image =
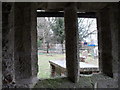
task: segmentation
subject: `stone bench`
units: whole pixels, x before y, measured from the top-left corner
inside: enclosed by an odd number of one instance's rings
[[[66,61],[64,60],[51,60],[49,61],[51,68],[51,75],[52,77],[56,76],[56,74],[61,76],[62,75],[66,75]],[[80,73],[88,73],[99,72],[99,67],[94,65],[83,62],[79,62],[80,69]]]

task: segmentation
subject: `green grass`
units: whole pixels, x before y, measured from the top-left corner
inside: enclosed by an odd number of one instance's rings
[[[64,59],[65,55],[63,54],[47,54],[39,53],[38,56],[38,65],[39,67],[38,78],[45,79],[46,78],[50,78],[50,71],[51,73],[50,68],[49,60],[53,60]]]
[[[50,72],[50,67],[49,60],[61,60],[65,59],[65,54],[48,54],[42,53],[38,53],[38,63],[39,69],[38,74],[38,78],[43,79],[51,78],[50,76],[51,70]],[[98,65],[98,60],[94,60],[92,57],[88,57],[85,61],[87,63],[91,64]]]
[[[94,74],[91,76],[82,76],[79,78],[79,82],[77,83],[73,83],[69,81],[66,77],[62,78],[49,79],[39,80],[35,86],[33,87],[36,88],[50,88],[54,89],[59,88],[71,88],[71,89],[72,90],[72,88],[81,88],[81,89],[84,88],[82,89],[86,88],[85,90],[87,89],[88,90],[89,90],[88,88],[93,88],[96,82],[100,80],[112,80],[114,79],[107,76],[100,74]],[[93,90],[93,89],[89,89],[91,90]]]

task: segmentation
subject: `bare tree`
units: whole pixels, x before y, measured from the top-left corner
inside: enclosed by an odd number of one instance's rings
[[[93,27],[97,26],[95,24],[95,19],[85,18],[79,18],[78,21],[78,25],[79,37],[79,41],[81,44],[81,40],[82,41],[89,36],[93,34],[97,34],[96,33],[97,30],[91,27],[95,26]],[[80,45],[80,47],[81,47],[81,46]]]
[[[52,42],[53,40],[53,43],[60,43],[62,46],[64,41],[65,41],[64,26],[64,18],[59,18],[53,17],[47,18],[43,17],[45,18],[39,18],[37,23],[38,33],[38,39],[42,41],[44,47],[45,45],[45,41],[47,44],[47,54],[48,52],[49,46],[49,42]],[[94,26],[96,26],[95,23],[95,19],[85,18],[78,18],[78,22],[79,38],[79,42],[83,41],[84,39],[91,35],[96,33],[96,30],[91,28]]]
[[[45,49],[45,44],[47,44],[47,53],[49,53],[48,48],[49,50],[49,43],[52,37],[52,32],[48,18],[42,17],[44,18],[38,18],[37,21],[37,30],[38,40],[41,41],[42,41],[43,45],[43,49]]]

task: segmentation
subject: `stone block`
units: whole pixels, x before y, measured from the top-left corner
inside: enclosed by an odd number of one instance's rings
[[[118,81],[117,80],[98,80],[95,85],[94,88],[96,88],[96,90],[99,90],[99,88],[118,88]],[[98,88],[98,89],[97,89]]]

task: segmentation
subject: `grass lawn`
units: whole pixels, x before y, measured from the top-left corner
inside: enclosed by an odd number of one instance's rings
[[[38,53],[38,63],[39,69],[38,74],[38,78],[43,79],[51,78],[50,77],[50,72],[51,74],[50,67],[49,60],[64,60],[65,58],[65,54],[48,54],[42,53]],[[95,65],[98,65],[98,59],[93,59],[93,57],[89,57],[91,56],[87,57],[88,58],[84,61],[87,63]]]
[[[50,74],[51,70],[50,72],[50,67],[49,60],[59,60],[57,59],[61,60],[59,59],[63,60],[65,57],[65,55],[63,54],[43,54],[39,53],[38,56],[38,65],[39,67],[38,78],[45,79],[46,78],[50,78]]]

